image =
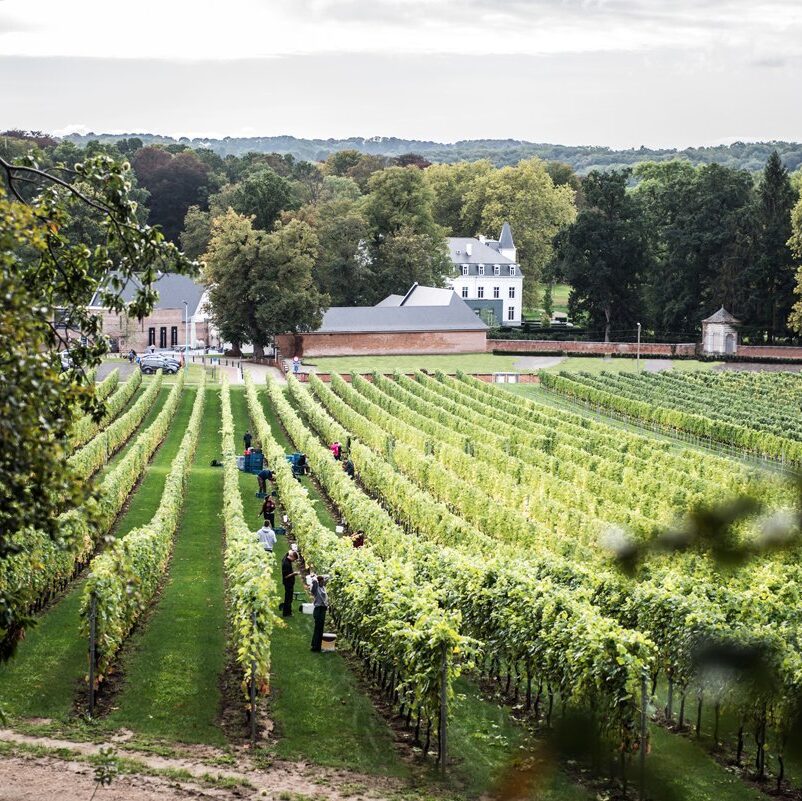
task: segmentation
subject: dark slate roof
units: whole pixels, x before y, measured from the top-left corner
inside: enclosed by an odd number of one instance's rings
[[[196,282],[191,278],[180,274],[170,273],[162,273],[152,286],[159,292],[159,297],[153,309],[184,309],[184,301],[188,301],[188,312],[191,317],[197,312],[200,301],[205,290],[204,286]],[[121,293],[123,299],[127,304],[134,298],[136,291],[142,286],[136,278],[132,278],[127,283]],[[99,300],[97,293],[92,299],[91,305],[99,305]]]
[[[508,266],[516,263],[501,254],[495,249],[475,238],[469,237],[448,237],[448,244],[450,259],[455,264],[480,264],[489,265],[498,264],[504,266]],[[471,254],[467,253],[470,244]]]
[[[456,294],[452,293],[453,297],[448,305],[425,306],[421,305],[410,305],[398,306],[380,305],[369,307],[332,307],[325,311],[319,333],[397,333],[412,332],[486,330],[487,326]]]
[[[741,322],[730,313],[722,306],[719,310],[709,317],[702,321],[704,323],[716,323],[737,324]]]
[[[510,226],[508,222],[504,222],[503,225],[499,240],[499,248],[506,249],[510,249],[515,247],[514,244]]]

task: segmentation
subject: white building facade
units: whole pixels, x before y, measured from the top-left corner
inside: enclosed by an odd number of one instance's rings
[[[482,236],[476,238],[466,237],[448,237],[449,254],[454,268],[454,275],[448,278],[447,283],[466,304],[472,308],[489,326],[520,326],[522,321],[523,278],[509,224],[505,222],[498,240],[490,240]]]
[[[738,348],[738,333],[737,328],[739,321],[722,306],[719,310],[709,317],[702,321],[702,348],[704,354],[717,354],[736,355]]]

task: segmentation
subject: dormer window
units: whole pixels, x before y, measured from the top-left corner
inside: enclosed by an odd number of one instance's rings
[[[509,268],[509,275],[511,276],[515,276],[516,274],[516,267],[513,265],[512,264]]]
[[[463,276],[467,276],[469,272],[469,266],[463,263],[462,268],[462,274]]]
[[[493,274],[496,276],[500,275],[500,265],[494,265],[493,268]]]
[[[479,265],[478,268],[478,275],[484,275],[485,273],[485,266],[483,265]]]

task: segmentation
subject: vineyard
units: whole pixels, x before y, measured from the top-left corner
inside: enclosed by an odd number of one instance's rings
[[[777,475],[668,440],[629,431],[564,407],[542,404],[463,375],[398,374],[259,384],[246,372],[245,385],[168,383],[136,373],[126,382],[114,370],[95,387],[107,405],[103,419],[81,418],[72,430],[70,468],[96,486],[96,500],[60,520],[61,542],[33,529],[17,533],[18,551],[2,562],[1,585],[35,627],[0,632],[19,647],[16,658],[0,668],[0,704],[13,723],[52,718],[68,729],[88,716],[98,737],[124,728],[160,742],[242,743],[313,762],[308,727],[320,727],[317,760],[402,776],[394,748],[409,747],[418,765],[438,767],[469,795],[486,791],[519,758],[477,737],[477,721],[493,719],[509,744],[531,731],[545,742],[568,721],[581,720],[587,776],[577,783],[559,772],[557,798],[595,793],[598,780],[626,795],[628,782],[655,799],[686,748],[699,750],[705,782],[734,798],[755,797],[738,776],[775,779],[777,790],[788,790],[802,778],[793,744],[802,696],[802,573],[796,548],[761,549],[796,532],[799,513],[795,489]],[[587,400],[637,417],[638,404],[702,421],[722,437],[737,429],[754,450],[797,446],[801,430],[791,418],[800,388],[789,375],[628,377],[550,376],[547,389]],[[293,541],[299,547],[303,570],[329,574],[329,613],[343,657],[309,658],[307,617],[279,617],[279,563]],[[270,554],[259,544],[256,480],[235,468],[243,432],[251,428],[271,469],[286,535]],[[305,453],[311,476],[299,479],[284,456],[294,450]],[[357,474],[351,479],[328,446],[342,442]],[[731,653],[752,656],[752,672],[726,662]],[[737,498],[741,510],[718,522],[716,509]],[[711,750],[712,757],[684,739],[689,730]],[[354,548],[349,534],[366,533],[366,546]],[[343,693],[351,700],[335,710],[329,697]],[[325,724],[316,717],[322,705],[332,717]],[[722,754],[736,765],[725,771]]]
[[[796,373],[761,373],[739,372],[709,373],[679,373],[668,371],[655,374],[602,373],[598,374],[580,373],[541,374],[542,385],[551,390],[600,408],[620,413],[639,421],[655,424],[669,432],[680,431],[776,460],[798,464],[802,461],[802,378]]]

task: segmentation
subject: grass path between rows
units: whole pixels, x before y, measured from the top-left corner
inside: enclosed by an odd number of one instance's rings
[[[167,398],[170,389],[162,386],[152,406],[146,413],[140,424],[127,441],[117,452],[112,455],[96,474],[95,481],[102,481],[108,471],[114,467],[122,458],[130,446],[135,440],[138,433],[144,430],[154,421]],[[135,402],[146,389],[141,385],[131,402]]]
[[[7,713],[15,717],[40,717],[64,720],[70,716],[76,694],[80,691],[87,668],[87,642],[79,633],[79,610],[84,581],[79,579],[61,599],[42,615],[35,626],[28,630],[15,658],[0,668],[0,703]],[[185,392],[167,436],[146,470],[144,478],[112,531],[120,537],[152,517],[160,501],[165,479],[182,437],[191,410],[194,392]],[[162,394],[153,411],[157,414],[167,394]],[[134,436],[127,447],[134,442]]]
[[[109,728],[124,727],[143,735],[185,742],[225,745],[225,738],[217,723],[221,705],[220,679],[225,665],[225,617],[222,554],[222,469],[210,467],[210,462],[221,455],[219,390],[207,389],[206,405],[199,442],[187,484],[182,518],[177,534],[168,577],[154,610],[143,627],[135,633],[121,663],[124,679],[114,710],[104,722]]]
[[[302,759],[329,766],[347,767],[360,772],[404,777],[409,772],[393,745],[393,735],[386,723],[376,712],[370,700],[359,688],[356,678],[340,654],[310,654],[312,618],[296,609],[285,627],[274,629],[272,648],[272,693],[270,701],[270,713],[277,739],[274,749],[277,756],[288,759]],[[257,482],[256,476],[240,473],[240,487],[247,521],[255,530],[261,525],[259,511],[262,501],[256,498]],[[236,428],[235,435],[238,445],[249,423],[246,398],[241,387],[233,387],[232,392],[232,409]],[[326,526],[333,527],[335,523],[311,481],[304,479],[321,521]],[[280,537],[275,552],[274,579],[281,590],[281,560],[288,549],[286,537]],[[288,453],[293,451],[269,409],[265,407],[274,434]]]

